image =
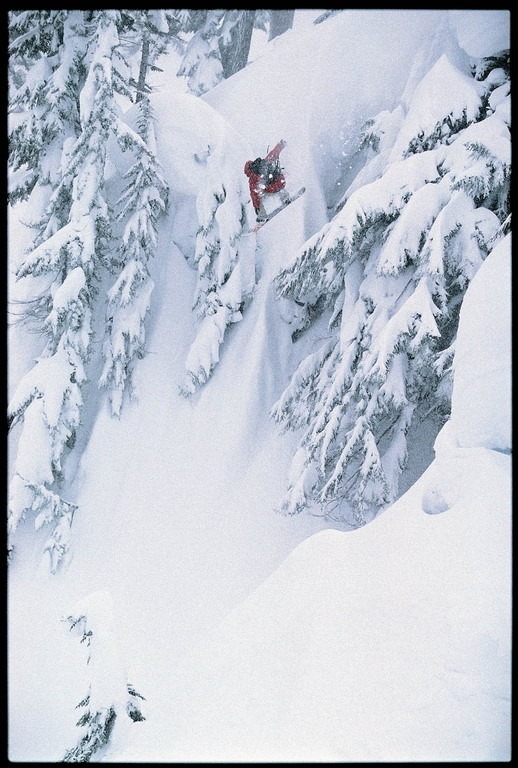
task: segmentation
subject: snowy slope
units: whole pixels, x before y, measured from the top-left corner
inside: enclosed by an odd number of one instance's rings
[[[498,641],[497,655],[507,659],[505,626],[497,621],[486,646],[468,638],[472,615],[486,622],[485,587],[475,611],[453,629],[444,610],[450,578],[459,578],[453,608],[466,597],[469,577],[477,577],[477,548],[487,540],[487,578],[507,589],[506,572],[495,573],[494,551],[506,563],[507,531],[483,511],[506,506],[508,456],[474,446],[462,465],[495,479],[475,501],[462,498],[449,515],[426,516],[418,510],[426,479],[372,526],[354,534],[320,530],[328,524],[316,518],[285,519],[273,511],[283,493],[295,436],[279,434],[268,415],[296,363],[281,305],[274,300],[271,279],[305,240],[328,219],[327,201],[341,197],[334,165],[348,159],[348,146],[365,117],[392,105],[443,50],[463,61],[443,12],[355,12],[336,16],[316,27],[295,29],[270,43],[253,63],[203,99],[241,138],[240,150],[255,156],[282,137],[289,141],[283,157],[290,188],[306,184],[309,192],[262,230],[256,240],[258,285],[245,317],[228,331],[221,359],[208,385],[190,401],[177,393],[194,330],[191,308],[196,276],[184,257],[193,238],[193,164],[181,151],[194,140],[189,130],[181,147],[170,130],[173,101],[166,89],[156,97],[160,151],[174,199],[169,218],[161,224],[159,252],[152,267],[154,286],[147,352],[134,377],[138,396],[118,422],[103,407],[96,416],[71,492],[80,510],[74,522],[74,557],[68,570],[56,578],[39,571],[39,555],[46,533],[24,528],[10,579],[9,612],[10,758],[25,761],[59,760],[77,738],[75,707],[87,690],[85,650],[59,620],[79,600],[105,589],[112,598],[121,666],[145,699],[146,723],[120,725],[108,758],[121,762],[279,757],[289,759],[386,754],[382,735],[396,727],[400,754],[415,754],[415,742],[396,714],[416,716],[404,703],[404,695],[419,709],[418,726],[433,755],[487,755],[503,754],[498,743],[489,751],[482,714],[491,714],[496,732],[506,714],[493,691],[505,696],[506,667],[482,689],[487,655]],[[373,705],[370,696],[380,678],[369,679],[376,666],[387,666],[411,617],[419,617],[400,664],[391,669],[384,699]],[[404,662],[431,690],[424,704],[413,695],[411,677],[399,692],[400,671]],[[435,638],[442,650],[427,668],[413,650],[421,643],[432,658]],[[342,724],[338,717],[345,690],[356,697]],[[474,672],[458,666],[461,650],[475,658]],[[465,700],[472,684],[479,692],[466,712],[454,702]],[[380,623],[365,620],[367,599],[372,598]],[[442,631],[460,634],[448,657]],[[201,145],[217,120],[213,117],[196,132]],[[452,717],[464,729],[458,741],[448,728]],[[434,727],[444,724],[447,734],[436,748]],[[397,565],[402,552],[409,552],[407,571]],[[438,720],[431,716],[437,701],[445,704]],[[401,704],[386,721],[385,704]],[[474,506],[471,525],[463,509],[468,502]],[[468,737],[470,712],[477,734]],[[224,615],[236,607],[236,612],[216,630]],[[352,614],[347,627],[341,620],[345,609]],[[359,739],[349,746],[351,729],[357,731]],[[395,45],[382,44],[389,32]],[[200,655],[189,656],[197,642]],[[423,604],[431,608],[419,619]]]
[[[392,109],[399,101],[409,79],[418,79],[441,53],[448,51],[454,60],[465,59],[451,33],[446,12],[426,11],[407,11],[402,19],[401,11],[348,11],[315,26],[295,28],[270,42],[263,53],[243,70],[205,94],[204,99],[226,117],[251,146],[252,156],[262,155],[282,137],[289,142],[280,159],[286,170],[288,188],[294,191],[305,185],[304,203],[306,238],[326,223],[328,214],[326,204],[330,196],[340,197],[339,179],[343,179],[343,168],[350,164],[351,180],[356,171],[351,155],[356,148],[354,140],[364,122],[382,109]],[[393,44],[385,45],[386,39],[392,39]]]
[[[505,239],[489,256],[468,290],[461,313],[453,414],[436,443],[437,459],[407,494],[369,525],[350,534],[327,530],[309,538],[246,600],[198,644],[184,664],[175,695],[177,714],[166,739],[160,722],[144,727],[144,741],[111,753],[112,760],[160,759],[165,754],[176,761],[269,762],[380,762],[509,761],[510,752],[511,606],[511,472],[509,428],[511,419],[509,352],[510,296],[509,292],[510,238]],[[481,330],[476,351],[471,331],[482,311],[493,307],[492,324]],[[494,337],[503,340],[498,351],[502,354],[499,377],[487,364],[493,357],[488,345]]]

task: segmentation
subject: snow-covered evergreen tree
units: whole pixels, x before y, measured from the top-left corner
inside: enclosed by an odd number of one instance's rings
[[[63,619],[88,648],[87,664],[90,672],[90,680],[87,694],[76,707],[84,710],[76,725],[82,729],[78,743],[65,753],[64,762],[90,762],[94,757],[98,759],[102,750],[108,745],[117,717],[124,713],[134,722],[146,720],[141,711],[139,700],[145,700],[126,679],[122,666],[113,625],[113,609],[111,596],[105,591],[92,593],[75,605],[71,613]]]
[[[121,270],[115,283],[108,293],[108,313],[104,351],[105,364],[100,381],[101,386],[110,387],[110,400],[113,415],[120,415],[124,392],[131,382],[131,375],[134,359],[144,356],[145,330],[144,321],[150,305],[150,298],[153,287],[147,264],[155,252],[157,244],[156,221],[166,207],[168,190],[157,156],[154,122],[149,99],[139,101],[135,133],[121,123],[118,128],[118,138],[124,148],[131,148],[135,155],[135,161],[125,175],[127,185],[119,202],[118,220],[125,223],[120,249],[119,265]]]
[[[339,214],[305,244],[293,264],[277,277],[278,294],[306,305],[305,327],[325,311],[329,312],[327,341],[301,362],[291,381],[273,409],[273,417],[288,429],[304,429],[291,469],[290,486],[281,508],[294,515],[314,502],[323,503],[325,511],[356,526],[366,523],[397,496],[399,477],[407,459],[407,431],[434,407],[447,417],[451,394],[451,370],[460,304],[468,284],[500,234],[509,211],[510,123],[508,64],[506,55],[484,67],[479,61],[471,77],[461,72],[443,55],[418,84],[407,107],[380,114],[366,125],[362,149],[374,153],[347,191]]]
[[[193,394],[197,387],[205,383],[219,360],[220,350],[227,327],[242,318],[242,312],[246,304],[252,297],[255,285],[255,246],[250,238],[241,238],[248,228],[246,207],[249,197],[246,179],[242,171],[242,164],[237,162],[231,165],[225,160],[231,141],[235,152],[238,141],[237,136],[228,134],[223,136],[197,160],[205,166],[204,183],[197,195],[196,203],[198,222],[194,262],[198,275],[194,304],[198,327],[197,333],[186,360],[186,377],[181,390],[184,395]]]
[[[105,365],[100,384],[111,386],[112,412],[120,414],[123,393],[130,381],[134,358],[143,354],[144,322],[152,286],[146,265],[156,246],[156,218],[166,205],[167,191],[156,156],[153,121],[148,101],[141,101],[136,132],[120,118],[116,95],[131,101],[145,90],[145,74],[164,50],[167,22],[160,11],[103,11],[14,12],[11,17],[11,51],[18,64],[12,96],[14,127],[10,137],[10,160],[14,179],[12,203],[46,187],[47,203],[32,250],[23,257],[15,273],[18,279],[33,279],[36,295],[27,302],[27,316],[38,318],[47,337],[46,345],[32,370],[22,379],[9,404],[9,423],[23,422],[10,492],[9,529],[11,536],[28,511],[36,513],[36,527],[52,522],[56,525],[45,546],[53,573],[67,555],[75,505],[61,497],[64,458],[74,445],[81,418],[83,386],[88,379],[88,366],[93,350],[93,321],[102,315],[105,296],[99,296],[99,284],[105,272],[120,273],[108,296],[109,310],[108,337],[104,347]],[[107,148],[111,135],[136,158],[126,177],[128,183],[116,218],[123,228],[120,259],[111,257],[113,231],[110,200],[106,197]],[[140,80],[136,81],[124,53],[131,55],[140,32],[146,32],[148,42],[145,66],[140,61]]]
[[[79,84],[82,79],[81,63],[85,52],[86,36],[81,32],[82,12],[78,11],[11,11],[9,15],[9,61],[17,66],[18,77],[10,79],[9,103],[12,114],[8,148],[9,163],[11,168],[9,197],[11,202],[27,198],[37,184],[56,185],[64,144],[70,138],[75,139],[80,130],[79,104],[77,99]],[[66,195],[63,189],[61,204],[65,204]]]
[[[82,401],[81,388],[87,378],[86,365],[91,352],[92,330],[92,310],[99,270],[105,263],[110,230],[108,207],[103,191],[107,140],[113,120],[114,55],[118,42],[117,24],[120,12],[114,11],[94,11],[86,30],[90,30],[84,49],[88,55],[88,69],[78,97],[80,133],[64,142],[58,181],[54,187],[36,245],[23,259],[17,270],[17,278],[47,276],[49,287],[41,301],[48,312],[43,323],[48,342],[36,364],[21,381],[9,405],[9,421],[24,420],[15,467],[15,476],[10,487],[9,530],[12,534],[28,510],[37,514],[36,526],[53,522],[55,527],[46,544],[51,570],[55,571],[68,550],[68,539],[74,507],[59,496],[59,486],[62,479],[62,462],[67,450],[73,447],[80,420]],[[76,16],[67,20],[71,29],[76,29]],[[75,46],[68,40],[67,56]]]

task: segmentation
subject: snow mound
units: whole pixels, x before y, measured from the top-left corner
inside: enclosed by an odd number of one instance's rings
[[[476,10],[464,11],[456,10],[449,12],[451,24],[455,30],[459,44],[466,52],[470,56],[474,58],[480,58],[492,56],[510,47],[510,39],[509,34],[510,28],[509,11],[495,10]]]
[[[431,517],[420,513],[419,491],[427,475],[389,511],[365,528],[353,533],[325,531],[305,540],[284,562],[211,636],[200,644],[179,683],[177,727],[168,754],[180,760],[241,761],[386,761],[505,760],[509,758],[510,604],[510,554],[509,457],[482,449],[473,449],[458,466],[471,488],[447,514]],[[498,510],[498,520],[487,513],[489,508]]]
[[[491,253],[477,272],[466,294],[461,310],[454,365],[454,384],[452,396],[452,424],[459,447],[481,446],[509,453],[511,446],[511,354],[509,343],[511,336],[511,238],[509,234]]]

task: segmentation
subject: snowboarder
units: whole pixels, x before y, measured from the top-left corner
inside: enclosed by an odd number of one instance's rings
[[[268,153],[264,159],[260,157],[246,162],[244,172],[249,178],[249,185],[251,198],[256,214],[258,223],[266,221],[268,216],[262,199],[264,194],[272,194],[278,192],[282,202],[286,205],[290,202],[290,197],[285,187],[286,181],[279,164],[279,154],[287,144],[282,138],[277,145]]]

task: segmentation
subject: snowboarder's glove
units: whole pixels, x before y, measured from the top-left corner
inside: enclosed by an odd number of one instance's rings
[[[286,146],[287,142],[285,141],[287,140],[281,139],[279,143],[283,146]]]

